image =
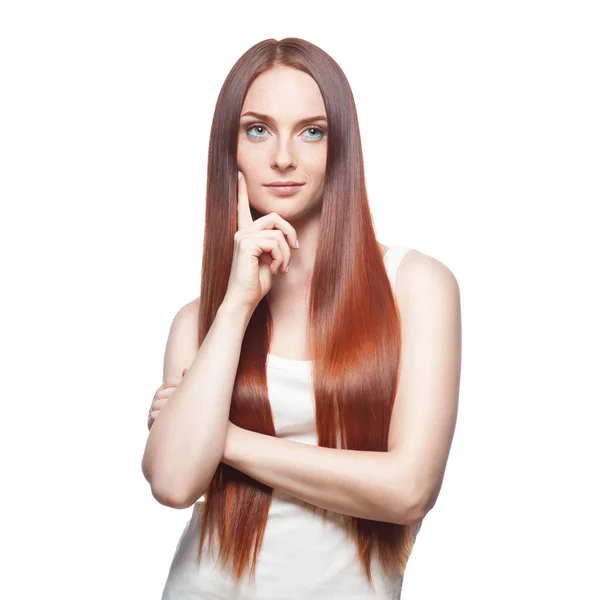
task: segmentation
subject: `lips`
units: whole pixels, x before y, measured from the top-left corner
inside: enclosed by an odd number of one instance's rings
[[[298,192],[304,184],[297,184],[269,184],[264,186],[272,193],[281,196],[290,196]]]

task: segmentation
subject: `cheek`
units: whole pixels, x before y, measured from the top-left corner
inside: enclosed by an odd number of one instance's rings
[[[239,144],[237,154],[237,164],[247,175],[251,177],[253,173],[259,173],[264,171],[265,158],[260,153],[247,148]]]
[[[311,173],[314,178],[325,177],[327,153],[325,147],[324,150],[319,152],[315,152],[305,157],[304,163],[306,167]]]

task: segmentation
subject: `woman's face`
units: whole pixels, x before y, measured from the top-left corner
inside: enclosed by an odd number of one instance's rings
[[[238,138],[237,163],[245,178],[251,206],[263,215],[275,211],[287,220],[294,220],[320,207],[323,193],[327,154],[327,124],[325,108],[320,91],[315,81],[307,73],[286,67],[277,67],[262,74],[251,84],[242,107]],[[304,184],[291,195],[278,195],[266,185],[276,181],[287,180]]]

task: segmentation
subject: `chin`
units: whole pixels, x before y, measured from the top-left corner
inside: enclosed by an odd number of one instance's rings
[[[271,199],[269,202],[257,209],[251,206],[251,213],[254,220],[273,212],[278,214],[287,221],[291,221],[299,219],[313,212],[319,212],[321,209],[321,202],[308,202],[304,201],[300,203],[293,198],[287,197],[283,197],[274,202]]]

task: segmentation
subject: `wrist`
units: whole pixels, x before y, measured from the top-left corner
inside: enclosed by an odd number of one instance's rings
[[[228,422],[225,439],[224,451],[222,461],[224,463],[235,468],[235,451],[239,433],[241,429],[235,425],[230,420]]]
[[[218,309],[218,313],[227,317],[228,318],[238,318],[248,322],[254,312],[254,308],[245,305],[225,297],[220,305]]]

